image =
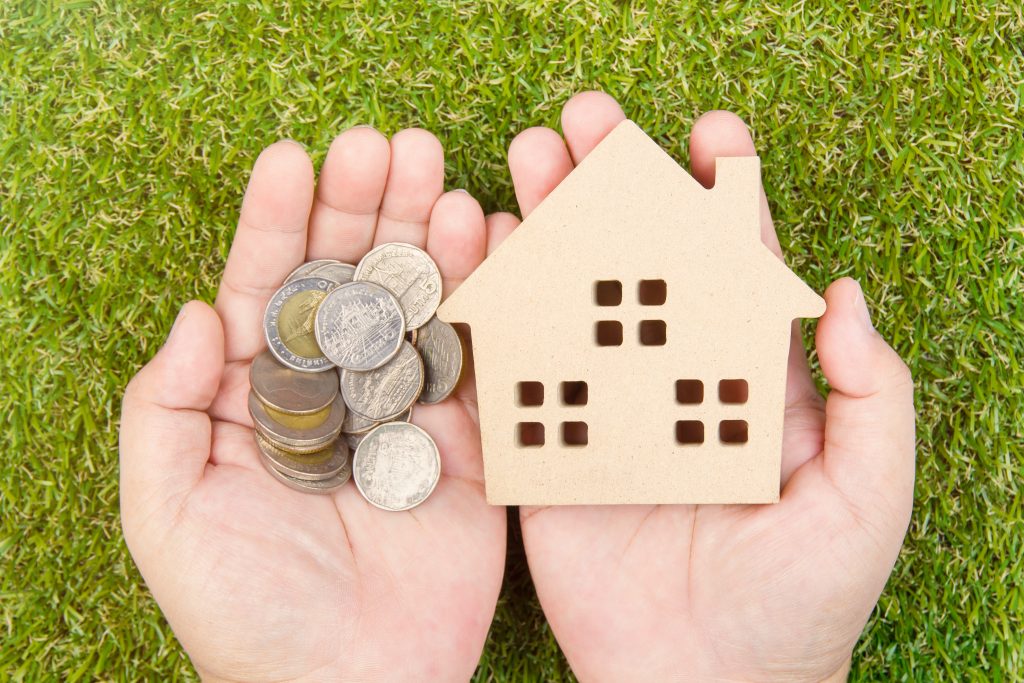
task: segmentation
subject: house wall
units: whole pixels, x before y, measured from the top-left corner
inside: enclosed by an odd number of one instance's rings
[[[772,502],[778,499],[781,437],[790,322],[779,318],[718,316],[708,320],[691,316],[687,298],[708,294],[691,291],[683,297],[669,280],[666,304],[660,307],[639,306],[627,301],[633,290],[623,282],[623,303],[619,307],[571,306],[570,298],[592,297],[591,287],[567,289],[550,295],[560,303],[536,302],[531,315],[509,310],[503,314],[504,345],[484,344],[475,349],[488,501],[498,504],[548,504],[638,502]],[[592,329],[597,320],[616,320],[623,324],[623,343],[619,346],[596,346]],[[667,326],[664,346],[641,345],[638,332],[640,320],[663,320]],[[747,380],[749,396],[744,404],[724,404],[718,395],[720,380]],[[748,429],[746,444],[723,443],[718,432],[723,420],[744,420]],[[519,405],[518,382],[540,382],[544,395],[542,405]],[[586,382],[586,405],[567,405],[562,394],[562,382]],[[538,423],[544,426],[544,445],[521,445],[519,423]],[[563,423],[586,423],[586,445],[565,444]],[[677,397],[677,380],[701,382],[703,397],[699,403],[678,402],[691,400],[685,383],[681,397]],[[693,439],[689,424],[677,435],[677,421],[697,421],[703,425],[702,443],[679,443]],[[481,335],[474,328],[474,338],[501,339],[497,332]],[[579,441],[579,427],[569,427],[569,441]],[[718,292],[721,304],[737,297]],[[508,330],[520,330],[509,343]],[[544,312],[561,309],[559,317]]]

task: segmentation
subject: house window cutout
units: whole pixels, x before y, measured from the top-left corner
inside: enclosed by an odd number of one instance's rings
[[[545,433],[544,424],[537,422],[519,422],[516,428],[516,445],[520,447],[539,447],[544,445],[545,441]]]
[[[746,421],[742,420],[724,420],[719,423],[719,440],[725,444],[743,444],[748,442],[748,425]]]
[[[588,444],[588,426],[586,422],[573,421],[561,422],[561,436],[562,444],[566,446],[584,446]]]
[[[595,303],[599,306],[617,306],[621,304],[622,298],[622,285],[620,281],[614,280],[602,280],[595,282],[594,289],[594,295]]]
[[[566,381],[561,383],[561,397],[563,405],[582,406],[587,405],[588,401],[588,384],[584,381]]]
[[[704,386],[702,381],[694,379],[676,380],[675,387],[676,401],[681,404],[688,405],[694,405],[703,403],[704,393]]]
[[[704,426],[701,421],[691,420],[682,420],[675,423],[675,439],[678,444],[691,445],[702,444],[704,441]]]
[[[519,407],[530,407],[543,405],[544,399],[544,387],[542,383],[537,381],[522,381],[517,383],[516,388],[516,402]]]
[[[665,346],[667,337],[667,327],[665,322],[660,320],[642,320],[639,325],[639,340],[641,345],[648,346]]]
[[[598,346],[621,346],[623,341],[623,328],[621,322],[615,321],[598,321],[595,325],[595,340]]]
[[[720,402],[724,404],[744,404],[748,401],[749,395],[749,389],[747,381],[742,379],[724,379],[719,382],[718,387],[718,393]]]
[[[640,280],[638,286],[638,300],[641,305],[650,306],[659,306],[665,304],[667,297],[667,286],[664,280]]]

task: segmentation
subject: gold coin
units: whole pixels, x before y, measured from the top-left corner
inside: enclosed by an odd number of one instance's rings
[[[335,373],[311,373],[297,371],[285,366],[275,359],[274,355],[268,349],[254,359],[250,369],[250,386],[264,405],[275,410],[293,415],[301,415],[317,413],[329,407],[339,392],[339,379]]]
[[[323,355],[316,341],[314,327],[316,313],[320,304],[326,296],[326,292],[318,290],[307,290],[296,294],[286,300],[282,306],[278,323],[281,339],[288,350],[297,355],[309,358],[315,358]]]

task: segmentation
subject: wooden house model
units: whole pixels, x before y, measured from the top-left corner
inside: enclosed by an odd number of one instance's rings
[[[492,504],[765,503],[778,501],[785,393],[791,321],[823,314],[825,303],[761,243],[759,215],[760,169],[758,157],[717,158],[715,187],[706,190],[631,121],[620,123],[515,231],[441,306],[437,315],[448,322],[469,324],[476,374],[487,497]]]

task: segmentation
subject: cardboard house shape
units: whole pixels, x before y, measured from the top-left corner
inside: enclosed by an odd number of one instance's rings
[[[475,364],[487,498],[491,504],[770,503],[779,499],[782,434],[791,322],[798,317],[819,317],[826,304],[761,243],[759,213],[760,169],[758,157],[717,158],[715,187],[706,190],[630,120],[619,124],[481,266],[442,304],[437,314],[446,322],[468,324]]]

